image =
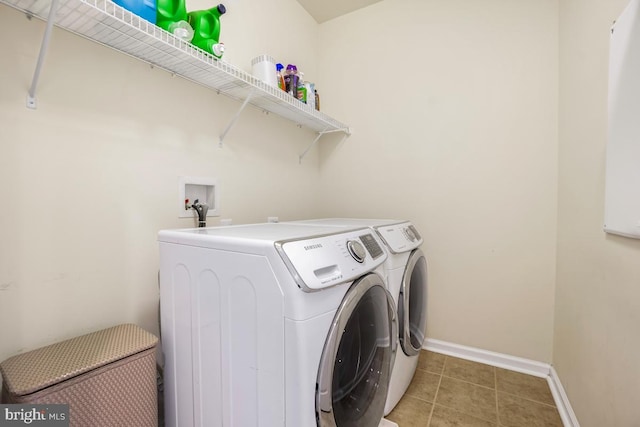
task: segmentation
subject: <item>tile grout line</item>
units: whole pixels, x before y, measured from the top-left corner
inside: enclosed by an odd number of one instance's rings
[[[429,427],[435,406],[435,402],[443,379],[446,378],[468,384],[476,387],[480,387],[488,390],[492,390],[495,392],[496,400],[496,412],[497,410],[497,373],[496,368],[489,365],[486,366],[491,367],[494,372],[494,389],[488,386],[475,383],[475,382],[462,379],[450,376],[444,374],[447,360],[450,358],[456,359],[455,356],[444,355],[446,360],[443,364],[442,371],[434,399],[432,410],[429,417],[427,427]],[[440,406],[453,410],[456,412],[477,418],[495,425],[497,427],[499,427],[497,411],[496,414],[496,422],[484,418],[469,414],[457,408],[440,404]]]
[[[559,412],[557,405],[543,402],[530,397],[528,394],[526,396],[505,391],[499,391],[498,382],[498,371],[501,370],[497,367],[493,366],[495,400],[496,420],[492,421],[479,417],[477,418],[490,423],[496,427],[505,427],[501,422],[500,412],[499,395],[500,392],[508,396],[511,396],[524,402],[528,402],[539,406],[541,410],[543,407],[552,408]],[[432,426],[433,416],[435,412],[435,407],[444,378],[469,384],[481,388],[490,389],[490,387],[482,384],[450,376],[445,374],[448,359],[455,359],[456,357],[443,354],[444,360],[439,374],[428,369],[420,368],[424,373],[435,375],[439,375],[436,391],[433,398],[432,407],[428,414],[426,427]],[[450,407],[446,405],[439,405],[462,414],[467,414],[456,407]],[[480,362],[474,362],[483,365],[487,365]],[[427,401],[416,396],[417,399]]]
[[[436,392],[434,396],[431,410],[428,418],[426,427],[430,426],[437,399],[437,397],[444,374],[444,369],[446,362],[446,360],[447,356],[445,356],[441,370],[439,377],[438,385],[436,389]]]
[[[491,424],[495,425],[497,424],[493,421],[489,419],[484,418],[481,416],[473,415],[463,411],[458,408],[442,404],[438,404],[440,407],[449,409],[455,412],[475,419],[478,420],[484,421]]]
[[[440,406],[450,409],[461,414],[464,414],[489,423],[497,427],[500,427],[499,420],[497,411],[498,407],[497,398],[497,372],[495,367],[488,365],[493,371],[494,379],[494,387],[493,389],[489,386],[481,384],[471,381],[458,378],[452,376],[444,375],[446,360],[457,357],[445,355],[445,363],[443,363],[442,374],[441,373],[436,394],[436,398],[434,398],[434,406],[429,418],[429,423],[430,423],[439,389],[443,379],[446,378],[463,383],[489,390],[493,390],[496,397],[496,417],[495,421],[474,415],[469,414],[457,408],[440,404]],[[426,425],[429,427],[430,424]]]
[[[445,378],[448,378],[457,381],[472,385],[491,390],[495,390],[495,388],[491,388],[490,386],[479,384],[475,382],[459,378],[445,375],[441,375]]]
[[[557,409],[556,405],[543,402],[530,398],[517,394],[504,391],[500,391],[504,394],[518,398],[529,402],[538,404],[552,408],[556,408]]]

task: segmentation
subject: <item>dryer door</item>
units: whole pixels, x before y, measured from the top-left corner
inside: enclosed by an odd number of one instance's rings
[[[419,353],[424,342],[426,332],[427,314],[427,266],[425,257],[423,253],[420,249],[415,249],[410,256],[403,277],[398,302],[399,335],[402,351],[408,356],[413,356]]]
[[[393,299],[387,290],[381,277],[373,273],[360,278],[352,284],[337,311],[326,341],[320,363],[317,382],[316,401],[316,418],[318,427],[377,427],[382,417],[396,348],[395,339],[397,328]]]

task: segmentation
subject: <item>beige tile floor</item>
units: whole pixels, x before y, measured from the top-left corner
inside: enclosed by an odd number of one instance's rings
[[[546,379],[540,378],[423,350],[420,355],[418,367],[413,380],[404,396],[396,407],[386,418],[397,423],[401,427],[563,427],[562,423],[549,388]]]

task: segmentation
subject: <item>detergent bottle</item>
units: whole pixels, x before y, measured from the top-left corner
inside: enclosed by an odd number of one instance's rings
[[[285,73],[284,77],[285,85],[286,92],[293,96],[295,98],[297,98],[297,90],[299,77],[298,74],[297,66],[293,64],[288,64]]]
[[[185,0],[157,0],[156,25],[165,30],[186,41],[190,41],[193,36],[193,31],[191,27],[188,23],[188,18],[186,10]]]
[[[188,13],[188,21],[194,31],[194,35],[191,41],[193,45],[217,57],[221,57],[224,50],[220,48],[219,38],[220,34],[220,16],[227,12],[224,4],[220,4],[208,10],[193,11]]]
[[[156,23],[156,0],[114,0],[114,4],[115,3],[119,5],[144,19],[154,24]]]

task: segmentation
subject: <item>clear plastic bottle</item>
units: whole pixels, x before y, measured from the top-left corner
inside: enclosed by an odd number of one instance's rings
[[[307,103],[307,89],[305,85],[304,77],[304,73],[303,72],[299,72],[299,78],[297,88],[297,93],[296,97],[302,102]]]
[[[310,82],[305,82],[306,91],[307,97],[306,103],[313,109],[315,109],[315,84]]]
[[[298,79],[299,79],[296,65],[288,64],[286,70],[284,78],[286,90],[289,94],[295,98],[297,97],[297,93]]]

